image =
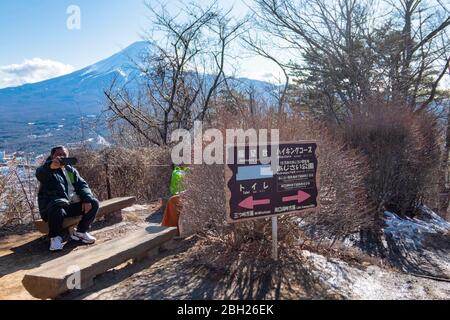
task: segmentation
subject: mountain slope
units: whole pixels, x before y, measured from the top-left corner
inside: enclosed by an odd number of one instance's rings
[[[10,151],[23,150],[27,151],[45,148],[52,144],[72,142],[97,138],[95,132],[85,132],[82,137],[80,127],[89,125],[85,122],[93,121],[100,112],[104,103],[103,90],[109,86],[114,79],[119,84],[123,84],[128,81],[134,72],[130,62],[130,58],[136,59],[150,49],[149,42],[136,42],[127,48],[100,62],[69,74],[37,83],[24,85],[0,90],[0,150],[5,149]]]
[[[138,71],[132,65],[132,61],[139,61],[141,57],[154,49],[151,43],[143,41],[133,44],[110,57],[95,64],[69,74],[37,83],[24,85],[12,88],[0,89],[0,150],[15,151],[38,151],[48,148],[49,145],[98,138],[98,132],[85,131],[82,135],[80,127],[92,127],[85,122],[93,122],[103,108],[105,101],[103,91],[110,86],[113,80],[119,85],[126,84],[133,85],[139,77]],[[242,78],[237,80],[244,83],[250,83],[262,92],[267,84],[260,81]]]
[[[142,53],[148,50],[148,43],[144,42],[137,42],[125,49],[107,59],[101,61],[95,64],[70,74],[37,83],[10,88],[0,90],[0,109],[2,112],[15,107],[28,111],[25,117],[36,115],[27,115],[31,111],[35,109],[45,113],[47,109],[63,109],[62,111],[66,112],[72,107],[78,109],[78,105],[83,111],[90,112],[100,109],[98,103],[101,103],[101,93],[111,82],[116,76],[118,82],[125,82],[132,71],[129,58],[136,58]]]

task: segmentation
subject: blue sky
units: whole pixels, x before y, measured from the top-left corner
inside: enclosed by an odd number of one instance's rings
[[[7,45],[6,50],[0,50],[0,65],[16,63],[26,58],[39,57],[63,62],[78,68],[97,61],[116,52],[120,46],[125,46],[139,39],[138,31],[148,23],[145,17],[143,1],[139,0],[1,0],[0,5],[0,37],[2,45]],[[69,16],[66,11],[70,5],[78,5],[81,10],[81,30],[69,30],[65,24]]]
[[[41,81],[80,69],[108,57],[136,41],[140,41],[144,30],[151,29],[151,22],[148,17],[149,12],[145,5],[143,0],[0,0],[0,88]],[[282,78],[280,69],[271,62],[259,57],[242,58],[235,64],[240,66],[238,75],[263,80],[274,80]],[[219,5],[227,9],[233,6],[233,15],[242,16],[246,14],[248,10],[245,3],[252,3],[252,0],[218,0]],[[69,30],[66,23],[70,16],[66,11],[72,4],[79,7],[81,11],[81,28],[77,30]],[[160,0],[173,12],[179,12],[180,3],[175,0]],[[212,0],[194,0],[199,4],[209,4]],[[444,86],[450,86],[450,77],[446,77]],[[155,5],[158,0],[148,0]]]
[[[140,40],[144,30],[151,28],[151,23],[148,17],[149,12],[145,5],[143,0],[0,0],[0,41],[2,49],[0,51],[0,88],[30,82],[35,82],[73,71],[97,62],[102,59],[106,58],[136,41]],[[250,63],[244,63],[246,70],[242,70],[242,75],[262,78],[257,74],[262,68],[261,75],[267,74],[269,69],[277,71],[270,63],[261,60]],[[79,7],[81,11],[81,28],[77,30],[68,30],[67,21],[71,16],[66,11],[71,4]],[[219,0],[220,5],[228,9],[233,5],[235,15],[244,15],[247,11],[247,7],[242,0],[229,1],[225,0]],[[171,10],[178,11],[179,2],[172,0],[163,1]],[[208,4],[210,0],[196,0],[200,4]]]

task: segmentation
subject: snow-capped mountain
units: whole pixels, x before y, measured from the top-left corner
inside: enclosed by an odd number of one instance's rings
[[[102,93],[104,89],[110,85],[112,80],[117,77],[117,81],[125,82],[131,72],[133,72],[130,58],[135,59],[140,55],[150,48],[149,43],[145,42],[137,42],[112,56],[95,64],[69,74],[37,83],[23,85],[18,87],[8,88],[0,90],[0,108],[1,112],[17,108],[24,112],[22,116],[26,117],[28,121],[35,120],[33,112],[35,109],[41,115],[60,111],[64,113],[69,112],[74,108],[78,114],[80,108],[84,114],[99,111],[99,105],[102,101]]]
[[[18,87],[0,89],[0,150],[23,150],[56,143],[68,141],[75,142],[84,139],[99,138],[92,132],[82,132],[81,127],[88,128],[87,122],[93,122],[103,108],[105,103],[104,90],[110,86],[113,80],[119,85],[127,83],[132,85],[139,76],[131,61],[140,61],[142,56],[154,50],[153,44],[143,41],[133,44],[110,57],[95,64],[69,74],[37,83],[23,85]],[[245,82],[250,82],[256,87],[262,88],[268,84],[260,81],[242,78],[238,80]]]
[[[0,90],[0,150],[33,150],[40,147],[62,142],[78,142],[84,139],[98,139],[94,132],[89,132],[88,127],[93,128],[88,123],[94,122],[104,105],[103,91],[112,83],[113,79],[120,85],[129,81],[135,72],[132,66],[131,59],[139,59],[140,55],[151,49],[151,45],[147,42],[137,42],[110,57],[95,64],[69,74],[37,83],[24,85]],[[84,132],[79,128],[83,127],[87,128]]]

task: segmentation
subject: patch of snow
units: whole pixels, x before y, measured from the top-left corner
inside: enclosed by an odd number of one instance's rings
[[[124,49],[108,58],[98,62],[97,63],[86,68],[81,74],[82,77],[88,76],[96,78],[100,75],[105,75],[113,72],[117,72],[123,77],[127,79],[129,75],[123,70],[130,68],[133,63],[129,59],[135,60],[139,62],[141,58],[145,56],[145,54],[153,50],[153,45],[148,42],[143,41],[137,42]]]
[[[432,225],[435,230],[440,231],[445,233],[449,231],[450,229],[450,223],[437,214],[427,207],[423,205],[422,210],[421,219],[427,221],[428,221],[428,223]]]
[[[93,65],[87,68],[86,69],[86,70],[80,75],[84,77],[85,76],[89,74],[94,73],[98,70],[97,69],[96,65]]]
[[[128,80],[128,73],[127,73],[120,68],[118,68],[114,70],[121,75],[125,80]]]
[[[98,135],[96,143],[99,145],[108,147],[112,145],[105,139],[105,138],[100,135]]]
[[[406,218],[402,218],[395,214],[390,212],[385,212],[385,221],[386,227],[384,228],[384,232],[392,236],[396,239],[402,239],[411,245],[417,247],[422,244],[423,236],[426,234],[435,234],[440,233],[445,234],[450,232],[450,224],[441,217],[428,208],[422,206],[420,219],[416,218],[412,219],[407,217]]]
[[[303,251],[303,255],[312,267],[312,274],[319,279],[328,290],[344,296],[346,299],[367,300],[392,300],[415,299],[445,299],[449,297],[450,291],[450,284],[411,276],[397,272],[383,269],[377,266],[369,266],[364,269],[356,268],[341,260],[335,259],[328,259],[321,255],[307,251]]]

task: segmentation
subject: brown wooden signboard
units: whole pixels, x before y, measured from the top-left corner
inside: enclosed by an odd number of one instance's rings
[[[273,149],[278,153],[278,169],[274,170],[270,164],[262,164],[260,157],[262,147],[264,153],[271,157],[272,150],[271,146],[249,147],[227,146],[227,153],[233,155],[233,159],[229,159],[225,167],[227,214],[228,222],[233,223],[253,219],[265,218],[288,214],[300,213],[305,211],[316,210],[320,208],[319,189],[319,169],[318,146],[316,142],[295,142],[293,143],[281,143]],[[230,147],[234,149],[231,153]]]

